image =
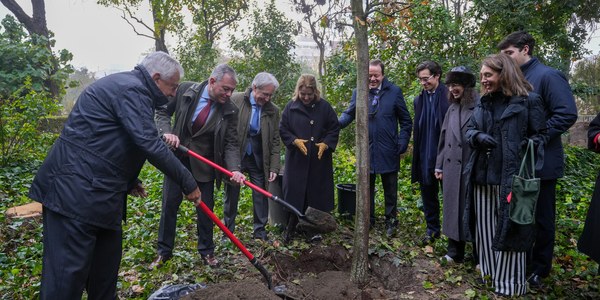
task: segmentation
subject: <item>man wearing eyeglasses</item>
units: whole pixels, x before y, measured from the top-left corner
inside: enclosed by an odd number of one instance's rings
[[[375,191],[375,182],[377,174],[380,175],[384,192],[386,232],[387,236],[392,236],[398,223],[397,218],[398,178],[400,154],[406,152],[410,138],[412,123],[401,89],[384,77],[384,63],[377,58],[369,62],[369,95],[368,100],[369,122],[370,184],[370,222],[372,227],[375,223],[375,211],[374,207]],[[348,126],[355,118],[356,108],[356,88],[353,93],[350,105],[340,116],[339,121],[341,128]],[[400,126],[400,133],[397,127]]]
[[[245,92],[234,93],[231,97],[232,102],[239,108],[237,134],[240,146],[239,150],[241,158],[241,170],[248,174],[252,183],[266,190],[266,184],[274,181],[277,177],[280,167],[280,144],[279,127],[280,115],[279,108],[270,101],[279,86],[277,79],[271,73],[261,72],[254,77],[251,87]],[[268,201],[262,194],[256,191],[252,191],[253,207],[253,238],[268,241],[267,232],[265,228],[268,219]],[[230,231],[234,233],[240,190],[240,186],[235,184],[227,184],[225,189],[224,210],[224,222]]]
[[[414,99],[414,108],[415,116],[414,121],[413,144],[412,177],[412,182],[419,182],[427,228],[426,234],[421,241],[422,244],[429,244],[440,237],[441,228],[440,223],[440,206],[438,195],[440,182],[436,179],[434,175],[438,144],[443,121],[449,106],[447,93],[448,89],[440,82],[442,70],[438,63],[431,61],[426,61],[418,65],[416,72],[417,78],[423,89],[419,95]]]
[[[214,69],[208,80],[201,83],[185,82],[180,85],[174,98],[167,104],[157,109],[155,118],[159,132],[169,146],[177,148],[180,144],[216,163],[230,170],[233,174],[230,181],[241,184],[246,177],[240,172],[240,151],[236,132],[238,108],[231,102],[230,98],[237,84],[236,72],[226,64],[221,64]],[[177,213],[182,200],[181,191],[170,177],[165,176],[163,184],[163,198],[158,240],[158,256],[150,266],[151,269],[157,268],[172,257],[176,229]],[[220,185],[221,174],[203,162],[180,155],[180,160],[192,173],[202,194],[202,201],[212,210],[214,206],[214,184]],[[218,266],[218,261],[214,254],[213,222],[197,207],[197,217],[198,251],[203,262],[210,267]],[[175,115],[173,126],[170,118]]]

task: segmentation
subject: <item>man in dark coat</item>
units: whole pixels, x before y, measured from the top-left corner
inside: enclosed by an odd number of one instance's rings
[[[176,148],[180,144],[233,172],[232,182],[241,183],[245,178],[240,172],[240,158],[238,141],[236,132],[238,108],[229,100],[237,84],[235,71],[227,65],[223,64],[216,67],[208,80],[202,83],[185,82],[179,87],[175,98],[166,105],[157,109],[156,120],[160,134],[164,135],[167,144]],[[166,175],[163,186],[163,199],[158,241],[158,256],[150,266],[150,268],[160,267],[162,263],[171,258],[174,244],[177,215],[178,209],[181,202],[181,189]],[[190,169],[203,195],[202,200],[212,211],[214,204],[214,190],[215,178],[220,185],[220,174],[208,165],[196,159],[192,159],[186,156],[179,157],[184,165]],[[204,263],[212,267],[217,266],[219,262],[214,255],[213,222],[197,207],[197,220],[198,250]],[[173,127],[171,127],[171,117],[174,113],[175,117]]]
[[[373,226],[375,222],[375,210],[374,206],[375,192],[375,182],[377,174],[380,175],[384,192],[385,204],[386,232],[389,237],[393,234],[397,224],[398,174],[399,170],[400,154],[406,152],[411,134],[412,122],[401,89],[384,77],[384,64],[380,59],[370,60],[369,69],[369,142],[370,164],[370,221]],[[356,88],[353,93],[350,105],[340,116],[339,121],[341,128],[345,128],[355,119],[356,109]],[[400,125],[400,133],[397,129]]]
[[[537,233],[535,243],[528,258],[528,269],[531,275],[529,280],[531,287],[541,287],[541,279],[549,275],[551,268],[555,235],[556,195],[556,180],[564,175],[564,153],[561,141],[561,135],[569,129],[577,120],[577,109],[570,86],[565,76],[559,71],[544,65],[536,58],[532,57],[535,44],[535,41],[531,35],[523,31],[518,31],[507,36],[498,46],[502,52],[511,56],[520,67],[528,81],[533,85],[534,91],[542,97],[545,113],[549,140],[544,149],[544,164],[542,170],[537,174],[541,180],[540,191],[536,208],[536,215]]]
[[[261,72],[256,75],[252,83],[252,87],[245,92],[234,93],[231,97],[232,102],[239,108],[237,132],[240,147],[241,165],[243,171],[247,172],[252,183],[266,190],[266,183],[274,181],[277,177],[280,167],[280,146],[279,127],[280,115],[279,108],[270,101],[279,86],[278,81],[271,73]],[[265,227],[268,220],[268,201],[260,192],[252,191],[253,205],[253,238],[267,240],[267,233]],[[234,231],[240,193],[239,185],[228,184],[225,191],[224,210],[224,222],[230,231]]]
[[[89,299],[116,299],[116,286],[121,255],[122,239],[121,223],[124,218],[127,193],[137,196],[146,196],[145,191],[137,177],[146,159],[172,179],[191,201],[199,199],[200,193],[192,176],[160,139],[153,121],[154,108],[167,102],[166,96],[173,96],[183,71],[178,62],[163,52],[156,52],[147,56],[133,71],[114,74],[98,80],[83,91],[69,116],[62,132],[37,173],[30,190],[29,197],[43,204],[43,223],[44,249],[40,299],[80,299],[85,287]]]
[[[436,179],[434,175],[438,144],[442,125],[449,105],[446,86],[440,82],[442,70],[438,63],[431,61],[425,61],[418,66],[416,72],[419,81],[423,87],[422,91],[414,100],[414,108],[415,116],[414,120],[412,174],[412,182],[419,182],[427,228],[426,233],[421,242],[427,245],[440,236],[440,205],[438,195],[440,182]]]

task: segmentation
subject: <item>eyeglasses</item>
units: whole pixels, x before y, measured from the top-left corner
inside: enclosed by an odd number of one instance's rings
[[[428,77],[424,77],[418,78],[416,79],[420,82],[426,82],[430,80],[434,75],[434,74],[433,74]]]

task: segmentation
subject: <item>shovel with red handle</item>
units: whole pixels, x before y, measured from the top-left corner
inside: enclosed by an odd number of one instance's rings
[[[271,275],[269,273],[247,249],[220,220],[210,209],[204,202],[198,201],[197,205],[225,234],[242,253],[247,257],[250,262],[263,276],[267,282],[268,289],[271,289],[272,287]]]
[[[252,183],[250,181],[244,180],[244,185],[245,185],[258,192],[275,202],[285,207],[294,214],[298,216],[300,222],[299,225],[306,229],[315,232],[326,233],[334,231],[337,229],[337,223],[334,217],[330,214],[311,207],[308,207],[305,214],[302,213],[292,205],[284,201],[280,198]],[[205,163],[232,178],[233,173],[217,164],[185,147],[186,146],[179,145],[178,150]]]

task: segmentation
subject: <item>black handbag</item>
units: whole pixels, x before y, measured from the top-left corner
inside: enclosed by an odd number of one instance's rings
[[[520,169],[518,175],[513,175],[512,182],[512,190],[508,198],[509,204],[509,217],[511,221],[517,224],[524,225],[535,224],[535,215],[536,205],[540,189],[540,179],[535,177],[534,146],[534,142],[529,138],[526,151],[521,163]]]

